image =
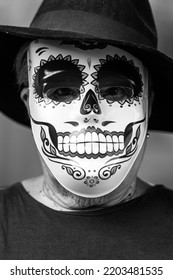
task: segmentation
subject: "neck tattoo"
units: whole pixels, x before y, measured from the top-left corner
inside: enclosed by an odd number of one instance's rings
[[[44,180],[43,184],[43,188],[42,195],[47,198],[48,198],[49,203],[49,207],[50,207],[55,210],[60,211],[79,211],[79,210],[83,212],[84,211],[94,211],[116,205],[120,204],[125,203],[131,200],[135,197],[136,191],[136,179],[135,182],[131,185],[127,191],[122,194],[121,192],[113,201],[112,201],[102,205],[94,207],[91,207],[91,209],[87,208],[88,209],[78,209],[80,210],[68,208],[63,205],[62,206],[61,200],[58,199],[58,197],[46,183]]]

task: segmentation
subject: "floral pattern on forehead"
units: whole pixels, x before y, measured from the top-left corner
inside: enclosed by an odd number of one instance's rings
[[[139,67],[135,66],[135,65],[132,59],[128,60],[125,55],[120,56],[117,54],[113,55],[115,56],[107,55],[106,54],[106,59],[99,59],[100,64],[95,65],[94,68],[96,71],[91,75],[94,80],[90,83],[95,86],[95,91],[98,95],[99,100],[101,100],[105,99],[101,94],[100,88],[103,83],[103,81],[106,77],[114,75],[115,77],[119,75],[121,75],[127,78],[131,81],[133,81],[133,89],[134,93],[132,97],[122,100],[118,100],[118,104],[119,103],[121,107],[126,103],[128,103],[129,107],[131,105],[136,101],[140,104],[140,98],[142,98],[143,88],[144,82],[143,84],[142,77]],[[108,100],[105,100],[110,104],[114,103],[115,101],[106,99]]]
[[[45,102],[47,106],[48,104],[52,103],[55,105],[57,105],[62,101],[49,98],[44,94],[44,90],[47,88],[49,83],[53,87],[51,88],[60,86],[64,88],[68,86],[69,87],[77,90],[77,99],[80,100],[82,95],[85,91],[85,87],[88,83],[86,80],[88,74],[84,72],[85,66],[80,64],[79,63],[79,59],[72,59],[71,55],[62,56],[64,55],[60,54],[57,56],[50,55],[47,60],[43,59],[40,60],[40,65],[34,67],[34,74],[32,77],[33,81],[32,85],[34,89],[35,98],[38,103]],[[66,104],[70,104],[73,100],[63,100]]]

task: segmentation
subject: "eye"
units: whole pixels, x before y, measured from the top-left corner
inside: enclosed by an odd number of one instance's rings
[[[73,101],[73,100],[78,98],[80,94],[80,90],[77,88],[63,87],[65,88],[53,88],[49,89],[45,92],[43,93],[43,97],[45,97],[55,101],[64,102],[69,102]]]
[[[134,91],[133,87],[117,86],[113,86],[111,87],[104,87],[100,89],[100,93],[102,97],[108,100],[113,101],[120,101],[132,98],[134,95]]]

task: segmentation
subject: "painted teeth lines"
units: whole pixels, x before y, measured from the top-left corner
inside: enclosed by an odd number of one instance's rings
[[[74,135],[58,135],[57,140],[57,147],[59,152],[62,153],[66,153],[83,155],[83,154],[90,155],[94,154],[95,155],[99,154],[106,155],[110,153],[117,154],[122,153],[124,149],[124,136],[123,134],[119,134],[118,136],[113,134],[111,135],[105,135],[102,133],[91,132],[87,132],[85,133],[81,133],[77,136],[73,134]]]

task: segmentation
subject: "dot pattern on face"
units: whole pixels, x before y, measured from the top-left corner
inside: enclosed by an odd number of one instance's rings
[[[63,57],[61,54],[56,57],[52,55],[49,56],[48,60],[41,59],[40,65],[34,68],[33,83],[35,98],[38,99],[38,103],[47,100],[46,104],[52,103],[52,102],[56,105],[62,102],[69,104],[75,99],[80,99],[80,95],[85,91],[84,86],[88,84],[86,80],[88,74],[84,72],[85,66],[79,64],[79,60],[77,59],[72,60],[70,55]]]
[[[143,88],[142,76],[140,73],[139,68],[135,66],[133,61],[131,60],[128,61],[124,55],[121,57],[116,54],[114,56],[106,55],[106,59],[100,59],[100,64],[95,65],[94,67],[96,71],[91,75],[94,80],[90,83],[95,86],[95,91],[98,95],[99,100],[105,99],[110,104],[114,103],[115,101],[119,102],[122,107],[126,102],[132,105],[134,101],[140,102],[140,97],[142,97],[142,86]]]

